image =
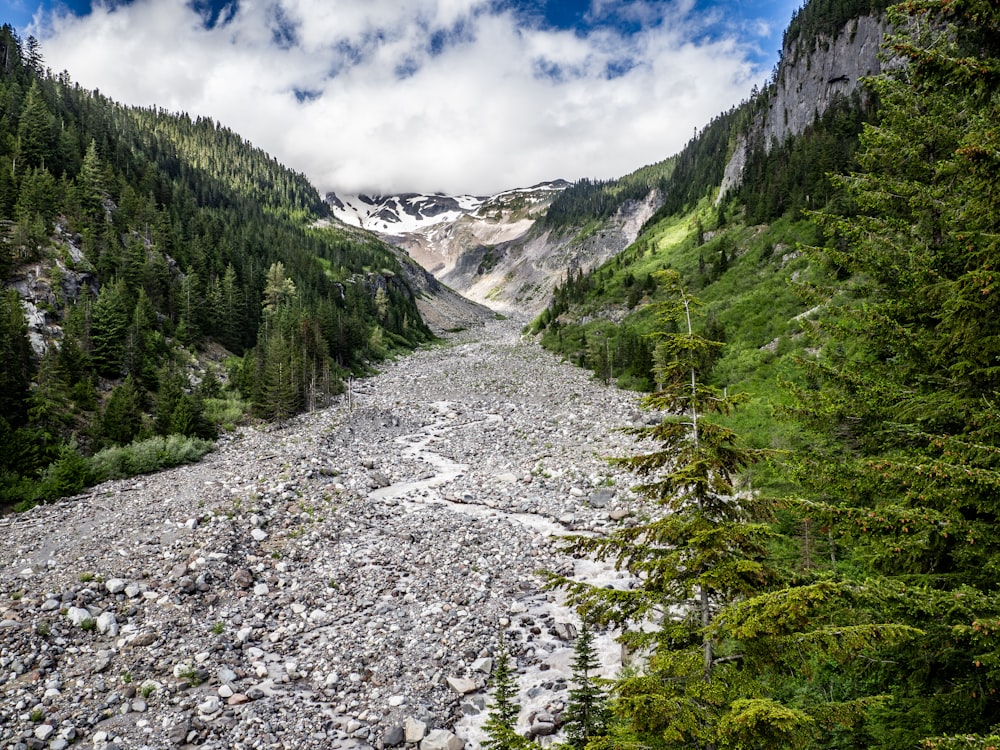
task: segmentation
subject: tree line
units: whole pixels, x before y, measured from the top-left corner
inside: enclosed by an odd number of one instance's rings
[[[431,338],[390,249],[369,236],[316,227],[316,220],[329,216],[329,209],[308,181],[217,122],[154,108],[128,108],[45,69],[39,44],[31,38],[23,42],[9,25],[0,28],[0,273],[6,281],[39,276],[48,290],[35,312],[62,335],[31,347],[19,294],[8,291],[2,299],[3,382],[11,384],[0,398],[0,432],[4,433],[0,505],[36,501],[56,494],[39,482],[60,461],[72,463],[99,450],[156,435],[212,436],[217,428],[205,410],[206,399],[242,399],[256,417],[279,418],[326,403],[351,373],[359,373],[397,347],[408,348]],[[219,345],[229,358],[215,367],[191,366],[195,355]]]

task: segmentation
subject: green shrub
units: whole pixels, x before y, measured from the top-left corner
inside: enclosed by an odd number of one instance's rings
[[[93,456],[90,462],[94,475],[101,480],[116,479],[154,472],[163,469],[194,462],[200,459],[212,449],[213,442],[197,438],[190,438],[178,435],[171,435],[167,437],[157,436],[125,446],[108,448]]]
[[[230,394],[225,397],[204,397],[204,416],[209,422],[218,426],[225,430],[231,430],[238,424],[244,421],[250,410],[250,404],[236,395]]]

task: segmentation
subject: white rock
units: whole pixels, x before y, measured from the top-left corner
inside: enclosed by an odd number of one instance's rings
[[[119,578],[113,578],[105,582],[105,588],[110,594],[115,595],[124,591],[127,585],[126,581]]]
[[[34,736],[38,739],[44,741],[46,740],[54,733],[55,729],[51,724],[41,724],[34,729]]]
[[[259,528],[255,527],[251,532],[251,535],[254,540],[261,542],[268,538],[268,533]]]
[[[96,623],[98,632],[109,635],[113,637],[118,635],[119,628],[115,614],[111,612],[104,612],[97,617]]]
[[[488,675],[492,673],[493,667],[493,659],[488,657],[484,657],[476,660],[471,664],[471,668],[473,671]]]
[[[405,743],[414,744],[423,740],[426,732],[426,724],[413,717],[407,717],[404,726]]]
[[[88,620],[93,619],[91,613],[86,609],[73,606],[68,609],[66,616],[74,626],[79,626]]]
[[[442,729],[436,729],[430,731],[422,741],[420,746],[421,750],[463,750],[465,745],[464,741],[448,730]]]
[[[214,696],[209,696],[206,700],[198,704],[197,709],[200,714],[209,715],[216,713],[221,710],[222,705],[218,697]]]

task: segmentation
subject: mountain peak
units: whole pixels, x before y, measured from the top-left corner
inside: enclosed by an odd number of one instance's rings
[[[453,195],[438,192],[427,194],[411,192],[390,195],[346,194],[339,195],[335,192],[328,192],[325,197],[335,216],[345,223],[393,237],[421,231],[433,226],[456,221],[464,216],[477,215],[493,207],[500,209],[518,198],[527,199],[528,203],[548,203],[554,195],[570,185],[566,180],[559,179],[539,183],[530,187],[510,189],[491,196]]]

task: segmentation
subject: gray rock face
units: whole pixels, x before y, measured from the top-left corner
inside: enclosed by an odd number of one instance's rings
[[[806,49],[797,41],[782,51],[782,59],[766,111],[759,116],[747,135],[738,144],[725,170],[720,197],[740,183],[749,150],[758,146],[768,150],[787,136],[801,134],[813,123],[817,114],[822,114],[839,98],[848,96],[858,89],[862,77],[878,74],[883,69],[879,54],[883,37],[888,27],[884,18],[872,16],[865,16],[853,20],[834,38],[824,36],[817,38],[812,48]]]

